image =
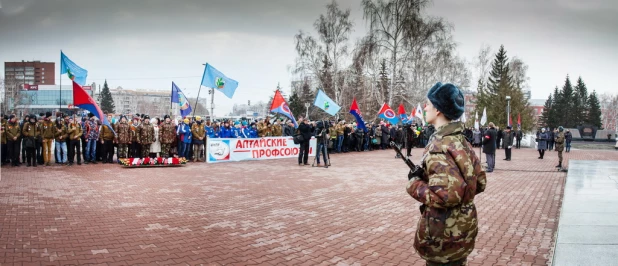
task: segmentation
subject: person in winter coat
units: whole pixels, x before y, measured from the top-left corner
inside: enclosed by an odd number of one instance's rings
[[[130,145],[132,136],[132,132],[128,123],[127,118],[124,114],[120,119],[119,123],[115,125],[115,129],[116,133],[115,141],[118,145],[118,159],[124,159],[128,158],[128,146]]]
[[[69,143],[68,148],[69,146],[68,155],[68,162],[69,166],[72,166],[75,160],[75,157],[77,157],[77,165],[81,165],[81,137],[83,133],[81,126],[73,117],[69,118],[68,131],[68,137],[67,142]]]
[[[225,121],[224,124],[225,125],[221,127],[219,133],[219,138],[233,138],[233,134],[232,129],[228,121]]]
[[[30,115],[26,117],[29,117],[28,121],[23,125],[22,130],[22,135],[23,141],[26,151],[26,157],[27,167],[34,166],[32,167],[37,167],[37,162],[35,150],[36,144],[36,138],[39,138],[40,132],[36,119],[37,120],[35,115]]]
[[[572,134],[570,131],[570,130],[567,129],[565,134],[566,152],[569,153],[571,148]]]
[[[313,128],[309,125],[309,121],[299,117],[298,121],[299,125],[297,131],[302,135],[303,139],[300,144],[300,149],[299,153],[298,162],[299,166],[306,165],[308,165],[309,149],[309,143],[313,133]]]
[[[183,123],[178,126],[177,130],[177,134],[180,136],[178,152],[178,156],[182,158],[188,158],[189,154],[189,146],[192,142],[192,135],[191,130],[189,124],[190,123],[189,119],[185,118],[183,121]]]
[[[516,149],[520,149],[521,147],[521,141],[523,137],[523,132],[519,126],[516,132],[515,130],[516,147]]]
[[[381,131],[381,149],[383,150],[387,148],[390,144],[389,140],[390,138],[390,132],[388,127],[382,122],[381,123],[380,129]]]
[[[565,140],[564,128],[561,126],[559,126],[558,131],[555,135],[555,140],[554,138],[555,144],[555,149],[558,153],[559,163],[556,167],[557,168],[562,168],[563,157],[563,153]]]
[[[161,157],[166,158],[172,157],[171,156],[172,145],[177,141],[176,127],[174,123],[173,124],[169,115],[165,115],[163,123],[161,123],[160,128],[159,135],[159,139],[161,143]]]
[[[465,140],[463,122],[452,122],[459,118],[464,111],[464,96],[458,88],[451,84],[444,84],[439,83],[429,90],[427,104],[425,108],[427,122],[433,124],[437,129],[426,148],[423,155],[422,166],[410,171],[408,175],[409,180],[407,191],[412,197],[421,203],[421,216],[417,224],[417,230],[415,236],[414,247],[418,254],[430,265],[466,265],[468,255],[473,251],[478,231],[478,220],[476,208],[474,202],[475,196],[484,191],[486,187],[486,176],[481,167],[481,163],[470,144]]]
[[[16,117],[14,114],[9,116],[9,120],[7,124],[6,135],[7,139],[8,151],[12,166],[19,167],[19,159],[21,139],[20,140],[22,130]]]
[[[160,156],[161,150],[161,141],[160,128],[161,122],[160,124],[159,118],[154,118],[152,119],[152,123],[154,130],[154,141],[150,146],[150,157],[152,158],[156,158]]]
[[[505,149],[505,156],[504,160],[509,161],[511,161],[511,150],[514,140],[514,135],[512,131],[511,130],[511,126],[507,126],[507,127],[503,132],[503,142],[502,140],[503,149]]]
[[[364,131],[362,128],[361,128],[357,127],[354,132],[356,139],[356,151],[361,152],[363,151]]]
[[[63,164],[68,164],[67,143],[66,144],[68,137],[67,128],[63,120],[56,120],[55,139],[55,144],[56,152],[60,160],[56,163]],[[96,139],[92,141],[96,144]]]
[[[252,123],[250,124],[249,133],[249,138],[256,138],[260,137],[258,135],[257,127],[256,123]]]
[[[284,136],[293,136],[295,130],[294,125],[292,121],[288,121],[287,125],[284,128]]]
[[[554,144],[555,132],[553,130],[549,129],[547,131],[548,138],[547,140],[548,146],[547,150],[551,151],[554,150]]]
[[[204,128],[202,125],[202,121],[200,116],[196,117],[196,123],[197,125],[192,129],[193,143],[193,150],[194,152],[193,161],[196,162],[198,161],[203,162],[205,161],[204,152],[204,145],[206,142],[206,133]]]
[[[150,117],[145,114],[143,122],[140,126],[138,132],[138,141],[141,145],[142,154],[140,158],[145,158],[149,157],[151,144],[155,141],[155,132],[153,124],[150,121]]]
[[[543,159],[545,153],[545,149],[546,151],[548,147],[548,140],[550,139],[550,135],[546,130],[545,128],[542,128],[540,133],[537,134],[537,143],[538,143],[537,147],[539,154],[538,160],[539,159]]]
[[[489,125],[489,129],[485,131],[483,138],[483,153],[485,153],[487,162],[487,168],[486,173],[493,172],[495,165],[495,156],[497,140],[496,141],[497,136],[497,132],[492,121],[487,125]]]
[[[55,136],[54,127],[55,129],[54,122],[50,120],[51,112],[46,112],[44,120],[42,124],[42,133],[43,158],[44,164],[49,167],[51,163],[51,158],[53,151],[52,146]]]

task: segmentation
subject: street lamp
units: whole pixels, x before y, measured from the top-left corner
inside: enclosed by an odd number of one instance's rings
[[[509,124],[510,116],[510,102],[511,98],[510,96],[506,96],[507,104],[507,126],[512,126]]]
[[[306,115],[305,120],[308,120],[309,119],[309,115],[308,110],[311,104],[310,103],[306,103],[304,104],[306,108]]]

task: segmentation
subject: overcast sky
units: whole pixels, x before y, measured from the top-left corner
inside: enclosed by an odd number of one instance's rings
[[[289,69],[295,60],[294,36],[300,29],[314,33],[313,23],[325,10],[325,6],[331,0],[129,0],[0,0],[0,61],[38,60],[55,62],[58,70],[61,49],[75,62],[89,71],[88,82],[102,83],[105,78],[113,89],[120,86],[126,89],[170,89],[173,80],[183,89],[188,97],[196,97],[203,70],[202,64],[207,62],[240,83],[233,100],[229,100],[222,94],[216,94],[216,116],[230,111],[233,104],[269,99],[278,82],[289,93],[291,76]],[[455,28],[454,33],[460,55],[472,61],[483,44],[489,45],[495,50],[503,43],[510,57],[518,56],[529,66],[530,86],[533,98],[546,98],[556,85],[561,86],[567,73],[575,80],[581,75],[591,91],[616,93],[614,78],[618,60],[618,0],[519,0],[436,0],[427,10],[428,15],[445,17]],[[341,7],[350,9],[356,25],[350,45],[365,34],[366,28],[359,0],[340,0]],[[66,74],[62,83],[69,84]],[[200,97],[208,96],[204,89]]]

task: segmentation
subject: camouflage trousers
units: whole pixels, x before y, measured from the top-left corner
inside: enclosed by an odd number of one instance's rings
[[[149,157],[150,153],[150,148],[151,144],[142,144],[141,148],[142,152],[142,157],[140,158],[145,158]]]
[[[165,158],[169,157],[170,147],[171,149],[171,144],[167,143],[161,143],[161,157]]]
[[[128,154],[128,144],[118,144],[118,157],[121,158],[127,158]]]
[[[561,163],[563,160],[563,151],[559,151],[558,154],[559,162]]]
[[[429,266],[464,266],[468,265],[467,262],[467,258],[465,258],[463,259],[446,263],[442,263],[436,262],[426,261],[426,265]]]

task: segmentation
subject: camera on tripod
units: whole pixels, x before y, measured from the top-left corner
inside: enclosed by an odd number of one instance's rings
[[[322,137],[326,138],[326,134],[329,132],[327,131],[325,135],[325,130],[327,130],[330,128],[330,123],[327,121],[323,120],[320,120],[316,122],[316,137]]]

